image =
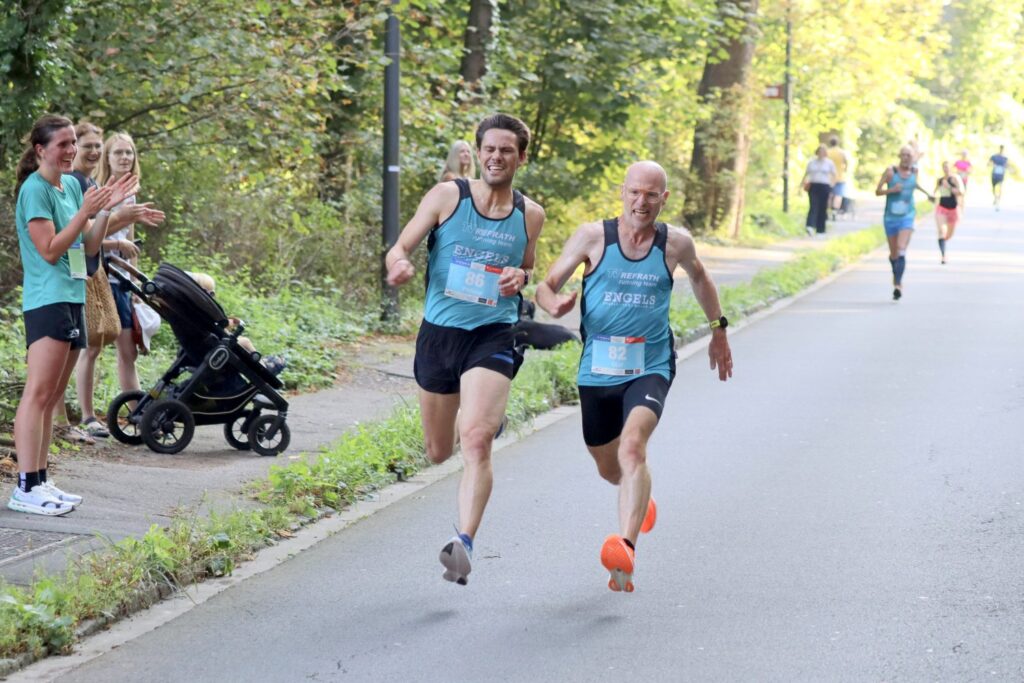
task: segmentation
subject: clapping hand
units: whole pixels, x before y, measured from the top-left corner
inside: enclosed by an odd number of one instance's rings
[[[102,208],[109,210],[122,202],[125,198],[136,195],[140,186],[136,175],[128,173],[102,189],[110,189],[111,193],[108,201]]]

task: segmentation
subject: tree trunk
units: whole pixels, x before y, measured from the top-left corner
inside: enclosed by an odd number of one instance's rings
[[[471,0],[469,15],[464,38],[464,52],[460,67],[460,73],[468,91],[473,94],[479,94],[479,82],[487,70],[486,49],[491,39],[491,31],[494,11],[493,0]]]
[[[750,95],[747,85],[756,39],[756,19],[758,0],[718,0],[718,13],[723,22],[740,22],[738,30],[722,45],[713,45],[707,59],[698,94],[709,115],[697,125],[694,135],[694,149],[691,164],[691,182],[684,210],[685,223],[697,234],[723,229],[732,237],[738,235],[743,216],[745,179],[749,156]],[[720,61],[717,57],[720,46],[727,56]]]

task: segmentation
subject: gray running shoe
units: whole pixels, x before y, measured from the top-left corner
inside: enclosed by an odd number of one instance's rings
[[[445,544],[440,554],[439,559],[445,570],[442,577],[448,581],[465,586],[468,581],[467,577],[471,570],[471,552],[465,545],[461,538],[456,535]]]

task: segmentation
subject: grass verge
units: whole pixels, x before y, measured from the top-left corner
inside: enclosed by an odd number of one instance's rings
[[[723,313],[731,320],[736,320],[762,309],[783,298],[793,295],[839,268],[848,264],[885,243],[884,233],[879,228],[868,228],[831,240],[821,249],[806,252],[778,267],[761,271],[748,283],[722,287],[719,292]],[[695,299],[691,298],[675,300],[670,310],[670,323],[677,338],[685,342],[700,336],[707,331],[706,316]]]
[[[163,598],[182,585],[232,572],[235,564],[319,516],[342,509],[374,489],[413,475],[426,464],[418,408],[402,406],[386,419],[357,426],[314,459],[273,468],[266,479],[251,484],[250,491],[262,504],[259,508],[212,515],[206,518],[179,515],[169,527],[153,527],[140,538],[127,538],[73,562],[63,574],[39,575],[29,588],[0,583],[0,658],[0,677],[47,654],[68,652],[75,640]],[[784,266],[760,273],[751,283],[721,289],[725,313],[736,320],[804,287],[885,242],[878,229],[869,229],[834,240],[822,250],[801,255]],[[550,352],[531,352],[512,388],[507,410],[512,429],[524,427],[533,416],[577,398],[575,379],[580,347],[574,343]],[[688,338],[706,331],[706,321],[695,301],[672,308],[670,320],[679,337]]]

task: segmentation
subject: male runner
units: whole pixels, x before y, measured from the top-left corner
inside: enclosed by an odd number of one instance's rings
[[[1000,207],[1002,184],[1005,178],[1008,164],[1008,159],[1004,154],[1004,146],[1000,145],[998,153],[991,156],[988,163],[992,166],[991,177],[993,200],[994,206],[997,212]]]
[[[890,166],[883,172],[875,191],[876,196],[886,196],[886,202],[883,217],[883,224],[890,251],[889,258],[893,274],[893,299],[898,301],[902,296],[902,279],[906,265],[906,252],[913,232],[916,213],[913,193],[917,190],[923,191],[930,200],[934,198],[918,183],[918,172],[914,162],[916,157],[913,147],[906,145],[900,149],[898,166]]]
[[[657,163],[644,160],[628,168],[622,190],[623,210],[619,218],[585,224],[575,232],[537,291],[537,302],[552,315],[559,318],[573,308],[577,294],[558,294],[580,263],[584,265],[581,331],[585,344],[578,373],[583,421],[583,436],[601,477],[618,486],[619,534],[608,535],[601,550],[601,561],[610,572],[609,589],[632,592],[637,535],[653,527],[657,511],[650,496],[651,478],[646,462],[647,444],[661,415],[675,371],[675,350],[668,317],[674,270],[680,265],[689,277],[696,298],[711,322],[710,362],[722,382],[732,375],[732,359],[716,287],[697,255],[688,231],[655,222],[668,196],[666,171]]]
[[[476,131],[477,154],[482,172],[480,180],[459,179],[440,183],[429,191],[385,258],[388,284],[401,286],[415,275],[410,256],[424,238],[428,237],[425,313],[417,339],[414,372],[419,388],[419,399],[427,457],[438,464],[452,456],[456,435],[456,417],[461,409],[458,430],[464,466],[458,493],[459,524],[456,535],[444,545],[440,555],[445,579],[465,586],[470,572],[473,542],[492,488],[491,446],[504,414],[512,379],[523,359],[516,352],[512,326],[517,320],[522,288],[527,284],[545,214],[540,206],[511,188],[517,168],[525,162],[530,133],[522,120],[497,113],[482,120]]]

